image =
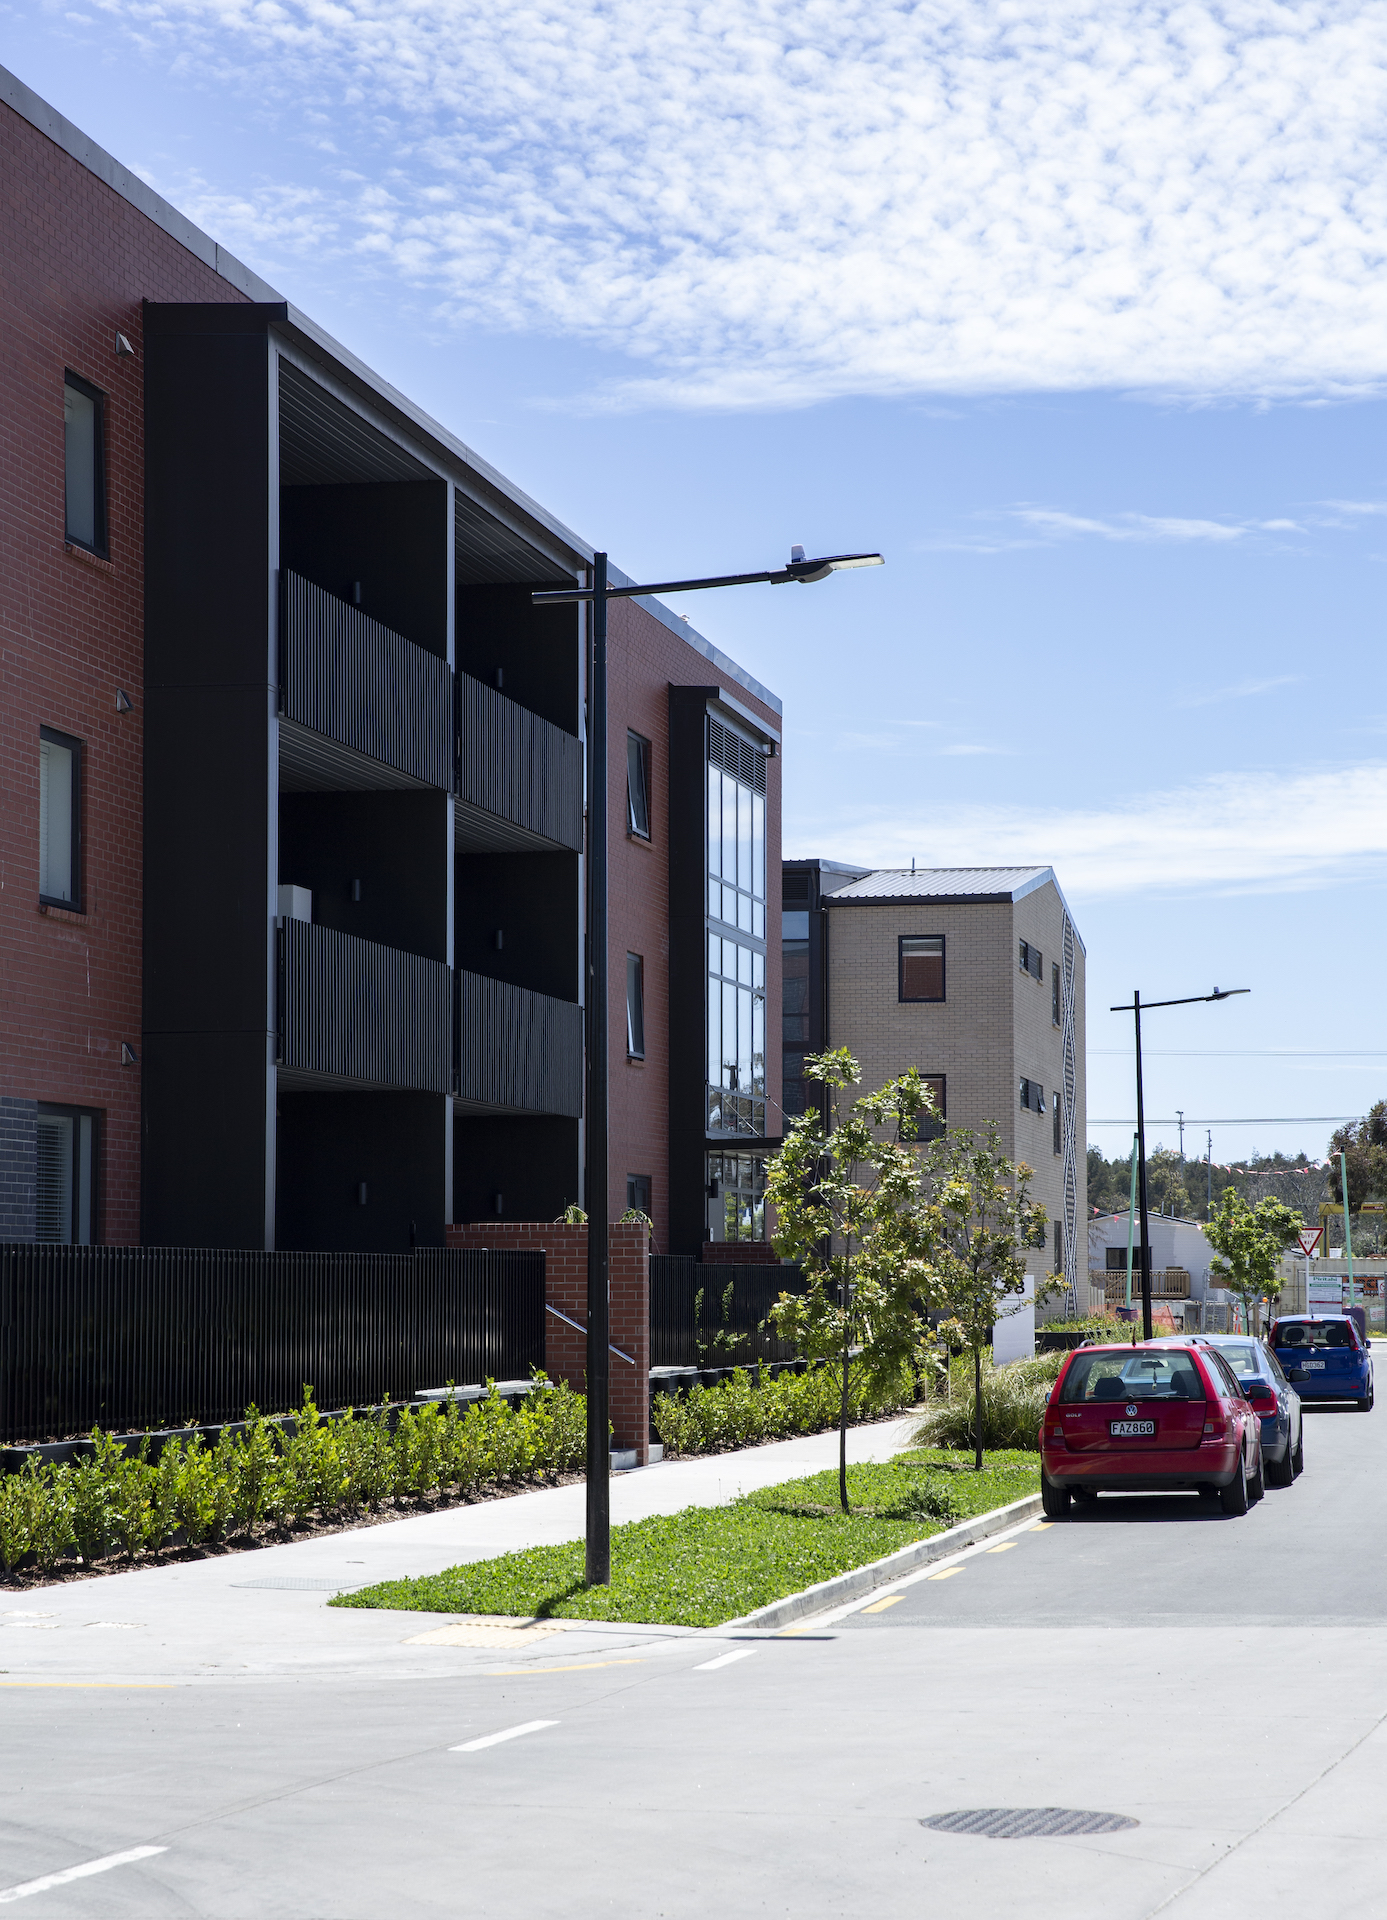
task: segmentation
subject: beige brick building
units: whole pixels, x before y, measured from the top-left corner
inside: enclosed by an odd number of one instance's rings
[[[1048,1209],[1047,1265],[1081,1287],[1086,1280],[1085,950],[1052,869],[1047,867],[860,871],[816,861],[791,861],[784,865],[784,1062],[787,1116],[803,1109],[802,1054],[830,1045],[848,1047],[862,1064],[864,1088],[874,1089],[913,1065],[932,1080],[947,1125],[979,1130],[996,1121],[1005,1153],[1034,1169],[1033,1195]]]

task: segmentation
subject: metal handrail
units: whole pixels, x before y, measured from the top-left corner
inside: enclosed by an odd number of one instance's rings
[[[586,1336],[587,1328],[558,1309],[546,1302],[545,1311],[555,1315],[568,1325]],[[637,1364],[634,1358],[608,1342],[608,1350],[633,1366]]]

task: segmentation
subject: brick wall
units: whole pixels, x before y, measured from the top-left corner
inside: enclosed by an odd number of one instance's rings
[[[613,1225],[609,1230],[609,1342],[631,1357],[634,1365],[610,1353],[610,1408],[614,1447],[635,1448],[639,1466],[649,1459],[649,1237],[644,1227]],[[445,1243],[450,1247],[544,1252],[546,1303],[586,1328],[588,1227],[540,1223],[480,1222],[447,1226]],[[545,1366],[549,1374],[582,1391],[586,1381],[586,1335],[552,1314],[546,1314]]]
[[[211,302],[245,296],[7,105],[0,105],[0,326],[5,343],[0,368],[0,718],[0,1071],[7,1094],[20,1106],[39,1101],[96,1108],[104,1116],[98,1237],[119,1245],[139,1242],[139,1068],[122,1064],[122,1041],[140,1051],[143,544],[142,300]],[[38,900],[39,729],[46,724],[84,742],[82,912],[40,908]],[[105,393],[109,561],[65,545],[63,377],[68,368]],[[32,1129],[5,1133],[5,1151],[32,1155]],[[133,343],[133,357],[116,357],[116,331]],[[116,713],[117,688],[132,696],[134,711]]]
[[[669,1034],[671,1019],[705,1021],[703,1005],[678,1010],[670,1005],[669,790],[669,686],[725,684],[728,692],[779,734],[782,718],[633,600],[612,601],[609,611],[609,694],[610,1134],[610,1203],[613,1219],[625,1210],[627,1173],[651,1177],[655,1249],[669,1252]],[[778,1136],[781,1126],[780,968],[781,762],[778,756],[767,763],[767,1097],[769,1133]],[[627,833],[626,736],[629,729],[651,741],[651,838],[648,843]],[[629,1061],[626,1049],[625,968],[628,951],[644,959],[646,1056],[643,1062]]]
[[[32,1241],[35,1236],[36,1192],[36,1141],[37,1101],[0,1095],[0,1241]]]

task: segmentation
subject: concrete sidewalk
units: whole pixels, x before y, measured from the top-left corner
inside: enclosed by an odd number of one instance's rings
[[[71,1680],[180,1680],[289,1673],[383,1673],[421,1677],[511,1657],[505,1651],[409,1645],[414,1635],[440,1626],[440,1616],[328,1609],[327,1601],[336,1591],[426,1573],[524,1547],[560,1543],[583,1536],[586,1487],[574,1484],[245,1552],[27,1591],[0,1591],[0,1687]],[[730,1501],[740,1494],[836,1466],[838,1434],[826,1433],[710,1457],[664,1463],[618,1476],[612,1482],[612,1524]],[[910,1443],[915,1415],[851,1429],[847,1446],[851,1461],[885,1460]],[[643,1638],[685,1637],[690,1629],[644,1629],[577,1622],[565,1624],[563,1650],[590,1651]],[[529,1658],[557,1652],[555,1636],[525,1645]]]

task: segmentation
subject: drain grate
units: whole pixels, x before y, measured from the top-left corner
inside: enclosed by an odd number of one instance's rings
[[[920,1825],[933,1830],[997,1839],[1080,1836],[1114,1832],[1137,1827],[1140,1822],[1130,1817],[1103,1812],[1057,1808],[993,1808],[954,1811],[922,1819]]]

